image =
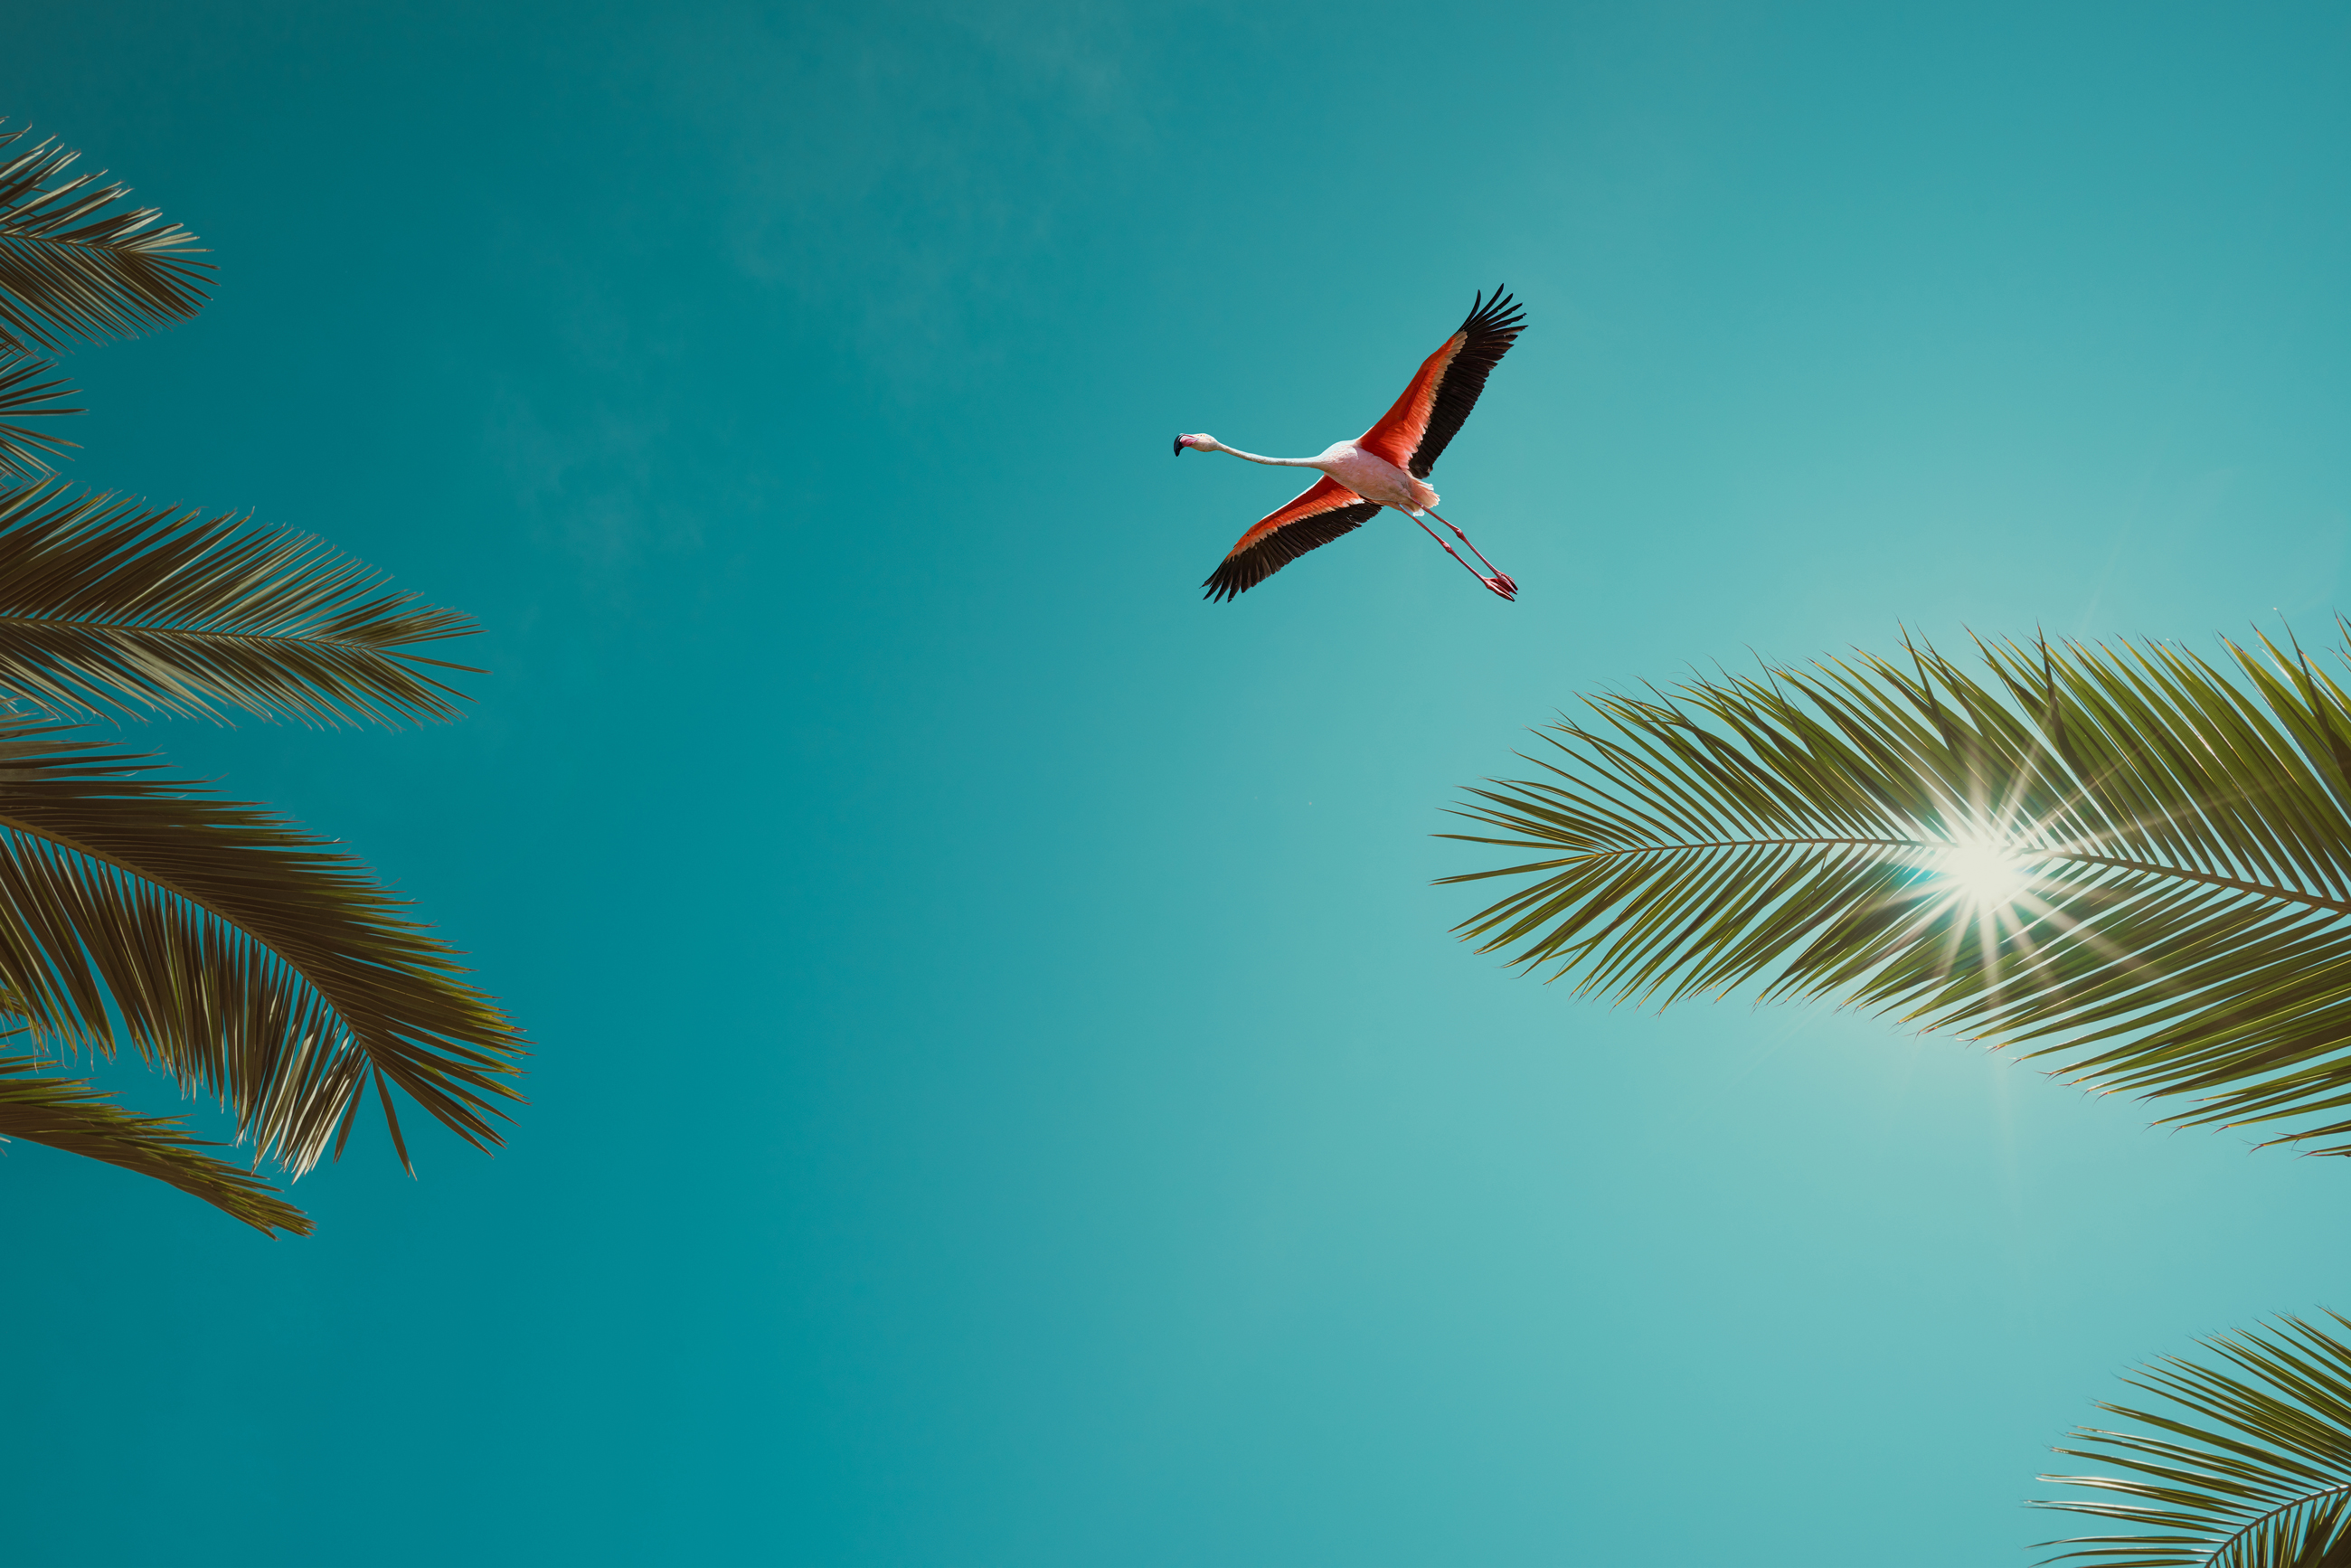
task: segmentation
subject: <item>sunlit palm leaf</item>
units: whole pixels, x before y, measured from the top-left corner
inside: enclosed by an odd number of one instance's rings
[[[119,1108],[86,1081],[28,1075],[52,1064],[22,1056],[0,1058],[0,1138],[23,1140],[110,1163],[165,1182],[207,1202],[270,1236],[278,1230],[307,1236],[312,1228],[309,1219],[251,1172],[201,1152],[215,1145],[189,1134],[179,1120],[140,1116]]]
[[[2101,1402],[2099,1409],[2156,1429],[2148,1434],[2081,1428],[2056,1452],[2122,1469],[2124,1476],[2043,1476],[2044,1481],[2097,1490],[2101,1500],[2039,1500],[2032,1506],[2085,1513],[2140,1528],[2137,1533],[2069,1538],[2043,1544],[2075,1547],[2051,1562],[2086,1561],[2109,1568],[2351,1568],[2351,1345],[2303,1320],[2288,1318],[2270,1328],[2225,1334],[2202,1343],[2233,1371],[2168,1356],[2124,1381],[2178,1406],[2158,1414]],[[2351,1329],[2351,1321],[2329,1312],[2335,1324]]]
[[[2226,669],[2166,645],[1983,645],[1980,676],[1921,646],[1898,664],[1867,656],[1685,684],[1669,694],[1586,698],[1599,724],[1557,726],[1546,777],[1475,792],[1488,804],[1463,813],[1510,836],[1447,835],[1539,852],[1541,860],[1446,881],[1532,874],[1539,880],[1462,924],[1465,937],[1575,978],[1579,991],[1662,1003],[1756,985],[1764,998],[1849,1000],[1922,1025],[2067,1054],[2063,1072],[2098,1090],[2199,1100],[2177,1123],[2239,1124],[2319,1115],[2322,1124],[2276,1132],[2276,1141],[2326,1140],[2351,1131],[2351,698],[2305,657],[2264,642],[2252,650],[2230,644]],[[2006,885],[1986,905],[1970,894],[1985,871]]]
[[[72,391],[68,381],[54,375],[55,365],[37,357],[0,346],[0,481],[17,476],[41,476],[52,471],[47,460],[78,444],[18,423],[24,419],[82,413],[84,409],[58,406],[58,400]]]
[[[356,860],[261,811],[153,777],[141,759],[73,740],[26,720],[0,718],[0,973],[37,1039],[109,1051],[123,1038],[192,1090],[220,1098],[235,1113],[239,1134],[300,1174],[345,1137],[373,1081],[402,1161],[408,1160],[390,1092],[397,1088],[476,1147],[496,1144],[497,1101],[511,1101],[520,1038],[490,1000],[461,979],[455,953],[406,916],[410,905],[377,885]]]
[[[203,307],[209,265],[193,260],[195,236],[177,225],[162,225],[156,209],[125,210],[118,205],[129,187],[101,182],[103,174],[65,176],[78,154],[50,141],[12,151],[28,133],[0,131],[0,345],[55,350],[83,340],[138,335],[191,318]]]
[[[385,723],[455,717],[455,692],[422,671],[470,669],[399,651],[414,643],[475,632],[471,619],[382,589],[383,576],[308,536],[100,495],[77,494],[54,482],[0,489],[0,687],[59,714],[124,714],[141,707],[209,716],[223,707],[325,725],[366,719]]]

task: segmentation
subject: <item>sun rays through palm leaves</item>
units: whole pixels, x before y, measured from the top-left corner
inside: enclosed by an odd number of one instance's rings
[[[1481,789],[1465,815],[1499,833],[1445,835],[1541,857],[1445,880],[1535,879],[1458,928],[1482,949],[1573,980],[1579,992],[1660,1004],[1752,988],[1765,999],[1828,998],[2049,1057],[2066,1077],[2101,1091],[2192,1100],[2169,1122],[2252,1126],[2319,1154],[2351,1153],[2351,696],[2300,649],[2259,639],[2215,664],[2165,644],[1980,643],[1978,671],[1916,644],[1896,661],[1866,655],[1687,683],[1668,692],[1585,698],[1593,721],[1558,724],[1540,777]]]
[[[2086,1514],[2137,1530],[2043,1543],[2074,1548],[2048,1561],[2094,1563],[2102,1568],[2351,1568],[2351,1345],[2309,1322],[2289,1317],[2270,1327],[2221,1335],[2203,1343],[2222,1366],[2166,1356],[2124,1381],[2168,1403],[2156,1411],[2101,1402],[2099,1408],[2152,1431],[2125,1432],[2084,1427],[2054,1451],[2122,1470],[2121,1475],[2047,1475],[2043,1481],[2096,1490],[2095,1499],[2037,1500],[2032,1506]],[[2329,1312],[2335,1326],[2351,1329],[2351,1321]]]

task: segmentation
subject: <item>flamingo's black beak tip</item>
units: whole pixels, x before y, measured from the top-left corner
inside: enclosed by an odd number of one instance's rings
[[[1179,456],[1185,449],[1184,438],[1180,433],[1175,439],[1173,444],[1173,454]]]

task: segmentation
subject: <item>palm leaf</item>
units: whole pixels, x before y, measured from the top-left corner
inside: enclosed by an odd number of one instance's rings
[[[457,694],[422,670],[478,671],[401,652],[413,643],[475,632],[471,619],[384,590],[382,575],[303,534],[251,527],[233,514],[208,517],[103,494],[77,494],[56,482],[0,489],[0,687],[57,714],[123,715],[142,708],[213,716],[223,707],[320,725],[454,718]]]
[[[46,361],[0,345],[0,480],[14,476],[42,476],[51,471],[47,457],[59,455],[77,444],[43,434],[16,421],[26,418],[78,414],[86,410],[57,406],[58,399],[72,390],[62,377],[43,381],[38,378],[53,373],[55,366]]]
[[[86,1081],[24,1075],[50,1065],[31,1056],[0,1057],[0,1139],[20,1139],[112,1164],[165,1182],[207,1202],[272,1237],[278,1230],[308,1236],[312,1228],[309,1219],[250,1172],[200,1152],[214,1145],[188,1134],[180,1120],[138,1116],[119,1108]]]
[[[0,131],[0,346],[55,351],[79,341],[141,335],[193,317],[204,306],[209,265],[191,259],[195,236],[176,225],[160,226],[157,209],[120,207],[130,188],[120,183],[101,183],[103,173],[66,177],[78,152],[60,148],[53,138],[10,153],[27,131]]]
[[[2177,1407],[2156,1413],[2101,1402],[2099,1409],[2156,1429],[2151,1435],[2081,1427],[2055,1452],[2122,1469],[2122,1476],[2043,1476],[2043,1481],[2095,1490],[2102,1499],[2037,1500],[2031,1506],[2083,1513],[2139,1528],[2139,1533],[2077,1537],[2042,1544],[2076,1547],[2050,1562],[2089,1561],[2112,1568],[2351,1568],[2351,1344],[2303,1320],[2288,1317],[2268,1329],[2239,1332],[2200,1343],[2228,1365],[2225,1369],[2167,1356],[2124,1381]],[[2351,1329],[2351,1321],[2329,1312],[2335,1325]]]
[[[2268,1131],[2321,1154],[2350,1154],[2351,1078],[2351,697],[2299,650],[2262,640],[2217,665],[2169,645],[1980,643],[1980,674],[1917,644],[1898,664],[1867,655],[1687,683],[1667,693],[1587,697],[1597,723],[1557,725],[1541,779],[1499,782],[1463,814],[1507,836],[1446,835],[1542,857],[1445,881],[1535,877],[1457,929],[1486,949],[1575,979],[1577,991],[1660,1004],[1753,986],[1763,998],[1830,998],[2060,1060],[2059,1071],[2095,1090],[2195,1100],[2169,1122],[2237,1125],[2318,1117],[2318,1124]]]
[[[455,953],[406,916],[411,906],[379,886],[355,859],[255,808],[199,792],[189,782],[155,779],[141,758],[107,751],[24,718],[0,717],[0,977],[37,1040],[109,1053],[124,1039],[191,1091],[219,1099],[234,1112],[239,1137],[300,1174],[347,1137],[372,1081],[402,1164],[409,1161],[391,1092],[396,1088],[478,1148],[500,1142],[490,1120],[510,1100],[520,1037],[488,998],[460,979]]]

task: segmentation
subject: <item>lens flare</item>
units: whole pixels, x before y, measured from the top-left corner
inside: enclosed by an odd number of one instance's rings
[[[1979,909],[1989,910],[2011,904],[2026,893],[2033,879],[2029,866],[2009,844],[1987,836],[1958,841],[1937,856],[1934,869],[1950,883],[1953,892]]]

